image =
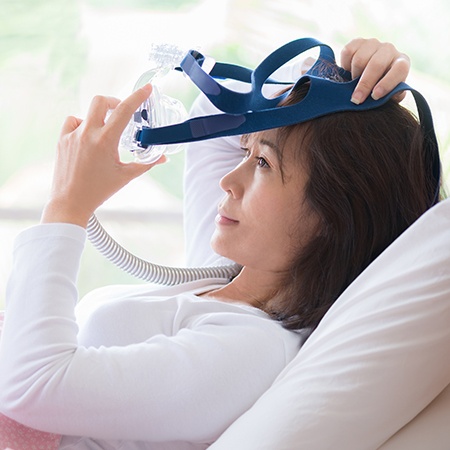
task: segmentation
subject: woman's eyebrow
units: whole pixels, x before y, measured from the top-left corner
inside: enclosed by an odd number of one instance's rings
[[[276,154],[280,154],[280,148],[274,143],[264,138],[262,138],[257,142],[261,145],[266,146],[272,149]]]

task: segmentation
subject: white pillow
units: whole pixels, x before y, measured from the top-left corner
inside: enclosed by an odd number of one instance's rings
[[[378,448],[422,411],[450,384],[450,198],[436,206],[426,213],[401,236],[360,275],[335,303],[293,361],[279,376],[270,389],[211,446],[211,450],[265,450],[304,449],[373,450]],[[442,425],[442,415],[438,414],[436,420],[419,420],[418,432],[423,433],[424,426],[432,440],[424,448],[441,449],[445,442],[450,443],[450,427]],[[449,411],[450,399],[447,390],[439,399],[440,411]],[[408,439],[399,438],[400,442],[414,442],[414,425],[408,430],[404,429]],[[409,445],[397,447],[395,443],[385,449],[402,448],[412,450]]]
[[[450,384],[430,405],[428,405],[423,411],[385,443],[381,446],[379,450],[448,450],[450,443]]]

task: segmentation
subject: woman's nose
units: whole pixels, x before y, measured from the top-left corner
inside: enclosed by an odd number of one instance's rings
[[[231,171],[221,178],[220,183],[219,183],[222,190],[231,195],[235,198],[239,198],[242,194],[243,189],[241,177],[240,177],[239,173],[242,163]]]

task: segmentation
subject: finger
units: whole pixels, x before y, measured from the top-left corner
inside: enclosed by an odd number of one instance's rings
[[[138,177],[157,165],[164,164],[167,160],[166,155],[162,155],[159,159],[152,163],[145,163],[135,162],[123,163],[123,169],[126,174],[126,178],[130,180]]]
[[[61,129],[60,136],[62,136],[68,134],[72,132],[80,126],[83,121],[80,119],[73,116],[68,116],[65,120]]]
[[[379,79],[383,79],[386,68],[390,62],[386,59],[373,57],[368,63],[359,80],[352,96],[352,101],[358,104],[364,102],[372,92]],[[379,90],[383,89],[384,84],[383,83],[379,86]],[[385,91],[381,96],[385,95],[389,91]]]
[[[346,45],[344,47],[341,51],[340,57],[340,61],[341,67],[350,72],[351,72],[351,63],[353,56],[357,50],[360,44],[357,43],[361,41],[361,39],[355,39],[351,41]]]
[[[376,52],[380,45],[379,41],[375,39],[364,39],[361,38],[353,40],[344,47],[341,52],[341,66],[352,74],[352,78],[355,78],[361,75],[368,62]]]
[[[406,96],[406,91],[403,91],[399,92],[392,97],[392,99],[398,103],[400,103]]]
[[[149,96],[152,90],[151,84],[147,84],[134,92],[128,97],[117,105],[111,115],[105,127],[113,137],[119,138],[125,128],[129,122],[131,117],[138,108]]]
[[[85,121],[85,125],[88,127],[92,126],[97,128],[103,126],[105,117],[108,110],[116,108],[121,101],[113,97],[99,96],[95,96],[91,102]]]
[[[374,42],[375,41],[370,40],[360,49],[354,54],[351,63],[351,73],[353,79],[358,77],[362,75],[366,71],[368,66],[373,59],[377,53],[378,45],[378,41]]]
[[[376,100],[384,96],[395,88],[400,82],[405,81],[408,75],[411,65],[409,57],[401,53],[400,56],[396,58],[392,64],[390,69],[385,76],[381,78],[379,82],[373,87],[372,97]],[[403,98],[400,94],[401,99]]]
[[[378,85],[378,91],[374,98],[379,98],[385,95],[397,85],[401,78],[400,71],[394,67],[396,59],[400,54],[396,50],[394,45],[385,43],[387,44],[380,44],[377,51],[373,53],[361,75],[360,79],[355,89],[352,97],[352,101],[357,104],[362,103],[369,95],[373,95],[373,91],[376,85]],[[380,85],[378,80],[385,80]],[[406,76],[409,69],[404,72]],[[384,79],[388,73],[387,81]],[[399,81],[394,82],[397,78]]]

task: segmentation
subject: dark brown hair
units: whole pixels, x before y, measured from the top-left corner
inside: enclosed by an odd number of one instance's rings
[[[309,174],[304,201],[310,212],[317,217],[318,225],[311,239],[301,250],[293,262],[288,278],[271,303],[267,305],[269,312],[281,320],[288,329],[310,328],[314,329],[335,300],[368,265],[433,203],[434,190],[431,186],[426,171],[423,134],[419,123],[411,112],[394,101],[388,101],[385,105],[369,111],[336,113],[301,124],[280,128],[278,132],[279,145],[283,148],[288,136],[295,132],[298,144],[294,151],[298,153]],[[303,85],[291,93],[282,105],[298,103],[306,94],[307,85]]]

